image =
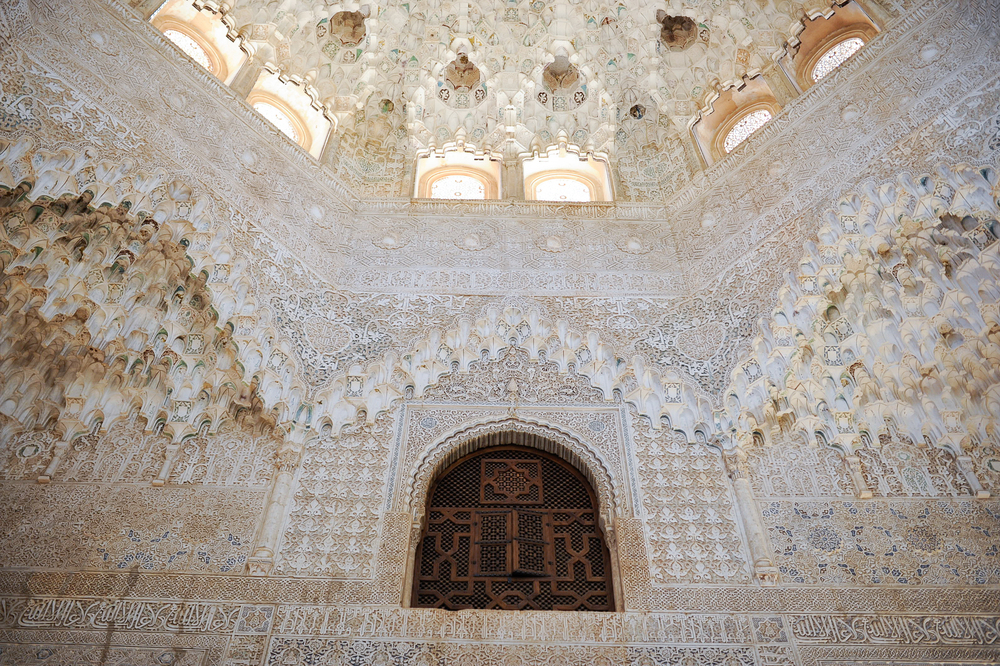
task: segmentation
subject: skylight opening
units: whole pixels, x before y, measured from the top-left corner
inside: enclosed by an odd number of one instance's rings
[[[587,184],[576,179],[563,177],[543,180],[535,186],[535,199],[543,201],[566,202],[590,202],[593,198],[591,189]]]
[[[746,115],[735,124],[726,137],[724,144],[725,152],[729,153],[746,140],[755,132],[765,125],[768,121],[772,119],[772,115],[770,111],[763,109],[759,109]]]
[[[858,38],[849,38],[838,43],[823,54],[816,63],[811,75],[814,81],[819,81],[845,62],[849,58],[864,46],[864,42]]]
[[[431,186],[431,199],[462,199],[481,200],[486,198],[486,189],[483,182],[470,176],[458,175],[448,175],[434,181]]]
[[[177,46],[186,54],[211,73],[215,73],[214,68],[204,48],[188,35],[177,30],[171,29],[163,30],[163,35]]]
[[[283,112],[273,105],[266,102],[257,102],[253,104],[253,108],[263,117],[297,143],[301,140],[290,118]]]

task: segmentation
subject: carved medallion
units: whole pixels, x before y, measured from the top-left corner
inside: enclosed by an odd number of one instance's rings
[[[352,338],[351,331],[345,325],[320,318],[311,318],[304,321],[304,328],[309,341],[318,352],[326,354],[333,353],[343,350],[350,342]]]
[[[716,354],[725,339],[725,328],[720,322],[701,322],[693,320],[693,327],[680,332],[677,337],[676,344],[679,351],[689,357],[698,360],[707,360]]]

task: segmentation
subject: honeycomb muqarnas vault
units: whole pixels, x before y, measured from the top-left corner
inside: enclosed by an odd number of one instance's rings
[[[10,0],[0,4],[0,665],[706,666],[996,664],[1000,658],[1000,7],[996,0],[580,0],[404,1],[209,0]]]

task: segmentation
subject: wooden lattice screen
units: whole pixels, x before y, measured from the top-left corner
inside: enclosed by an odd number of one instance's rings
[[[598,520],[596,499],[590,485],[578,471],[559,458],[528,447],[502,446],[478,450],[447,467],[431,489],[425,529],[417,549],[413,599],[415,606],[450,609],[613,610],[610,561]]]

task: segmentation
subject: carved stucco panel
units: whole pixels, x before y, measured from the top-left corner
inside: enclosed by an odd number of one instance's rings
[[[78,484],[52,484],[45,486],[32,483],[8,482],[2,485],[2,536],[3,560],[7,566],[55,570],[94,569],[105,570],[231,572],[241,571],[250,551],[264,498],[263,491],[246,489],[156,488],[145,486]]]
[[[328,431],[308,441],[293,494],[280,551],[274,570],[283,575],[368,578],[374,575],[389,453],[393,443],[394,419],[389,415],[384,415],[371,423],[352,427],[338,437]]]
[[[735,512],[731,491],[720,453],[702,443],[688,443],[684,435],[675,431],[654,431],[645,419],[633,419],[633,430],[643,501],[642,505],[648,541],[652,583],[659,585],[714,583],[749,583],[750,573],[743,538]]]
[[[996,561],[997,546],[993,536],[1000,527],[1000,506],[994,501],[925,500],[807,501],[767,500],[758,500],[775,555],[775,562],[786,584],[858,585],[975,585],[994,586],[1000,583],[1000,565]]]

